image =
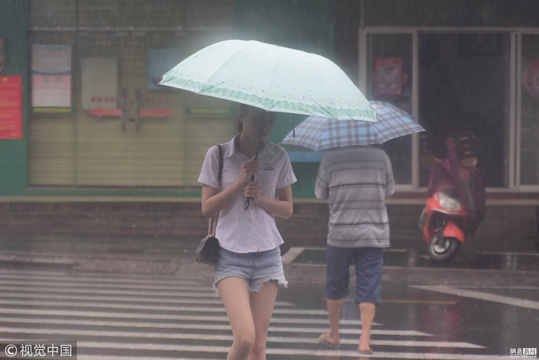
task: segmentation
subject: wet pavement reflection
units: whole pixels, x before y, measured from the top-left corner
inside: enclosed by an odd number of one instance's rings
[[[530,271],[539,271],[539,253],[514,253],[492,252],[458,253],[454,258],[442,261],[431,261],[426,254],[415,248],[401,249],[392,248],[385,251],[384,256],[384,266],[400,267],[441,268],[476,269],[487,270]],[[311,249],[307,248],[293,261],[297,263],[325,264],[325,249],[321,248]]]
[[[383,299],[377,310],[371,346],[375,349],[376,358],[391,359],[508,359],[511,349],[538,347],[539,319],[539,280],[535,273],[531,285],[529,280],[507,282],[503,279],[496,278],[496,274],[461,274],[473,278],[473,285],[462,286],[456,281],[438,271],[430,279],[430,283],[436,284],[435,277],[440,277],[440,283],[450,282],[454,284],[441,288],[437,285],[414,285],[415,280],[403,282],[389,279],[383,282]],[[324,284],[301,284],[295,283],[287,290],[282,292],[280,298],[302,304],[302,307],[324,309]],[[357,304],[350,298],[345,303],[341,319],[352,320],[359,320],[359,312]],[[352,351],[357,344],[358,335],[346,333],[340,337],[346,341],[342,351]],[[361,327],[348,324],[341,327],[344,332]],[[350,357],[334,355],[323,359],[346,359]],[[406,333],[413,330],[418,333]]]
[[[15,249],[13,243],[5,243],[0,271],[0,340],[70,340],[79,342],[79,360],[119,360],[224,359],[233,337],[222,305],[212,289],[213,273],[210,267],[195,264],[190,249],[182,248],[177,241],[145,239],[94,239],[89,247],[88,239],[61,237],[24,238],[24,249]],[[325,248],[290,248],[282,252],[289,288],[280,290],[270,328],[267,355],[268,360],[414,359],[477,360],[509,359],[512,352],[539,348],[539,277],[537,253],[523,251],[505,252],[466,247],[452,260],[435,264],[427,258],[422,242],[396,242],[385,253],[382,302],[377,308],[371,343],[375,353],[369,357],[359,355],[356,349],[361,330],[359,309],[352,298],[346,299],[342,310],[341,348],[333,351],[317,343],[317,337],[328,329],[325,295]],[[51,249],[63,248],[64,252],[51,255]],[[71,243],[71,247],[59,245],[63,242]],[[134,250],[122,252],[118,248]]]

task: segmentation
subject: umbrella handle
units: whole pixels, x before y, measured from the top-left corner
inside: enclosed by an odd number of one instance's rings
[[[247,197],[245,202],[244,205],[244,210],[247,211],[250,205],[250,201],[254,199],[250,197]],[[254,181],[255,177],[253,174],[250,179],[250,181]]]
[[[266,120],[262,120],[260,126],[258,139],[257,148],[255,156],[255,161],[256,159],[257,161],[261,143],[262,131],[264,127],[264,121]],[[254,199],[250,197],[248,197],[245,202],[244,205],[244,210],[247,211],[250,205],[250,201]],[[253,174],[250,179],[250,181],[254,181],[255,180],[255,176]]]

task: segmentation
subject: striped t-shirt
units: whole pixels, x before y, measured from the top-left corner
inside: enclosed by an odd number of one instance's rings
[[[367,146],[356,146],[343,148],[330,151],[324,158],[321,163],[316,181],[315,194],[318,199],[328,199],[330,215],[328,227],[328,245],[339,247],[389,247],[389,225],[385,201],[385,197],[394,194],[394,179],[390,161],[383,149]]]

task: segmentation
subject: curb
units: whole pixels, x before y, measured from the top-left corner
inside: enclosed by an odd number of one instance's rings
[[[135,274],[158,275],[172,275],[177,272],[181,262],[178,257],[166,256],[138,256],[134,255],[130,256],[121,255],[103,254],[74,255],[72,254],[64,255],[41,253],[31,253],[9,252],[0,254],[0,263],[5,266],[13,265],[18,266],[49,267],[54,267],[59,270],[74,272],[126,273]]]

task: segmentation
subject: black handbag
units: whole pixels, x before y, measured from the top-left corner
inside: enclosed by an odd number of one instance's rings
[[[214,216],[209,219],[208,230],[208,235],[200,241],[195,251],[196,258],[196,262],[209,265],[216,265],[218,261],[219,257],[219,242],[215,235],[215,232],[217,224],[218,216]],[[223,159],[223,150],[221,145],[217,145],[219,149],[219,164],[218,177],[219,183],[222,179]]]
[[[211,217],[209,223],[210,221],[209,227],[208,234],[205,238],[201,240],[197,247],[195,251],[196,258],[196,262],[209,265],[216,265],[218,261],[219,255],[219,243],[218,239],[214,236],[217,219],[213,222],[214,217]]]

